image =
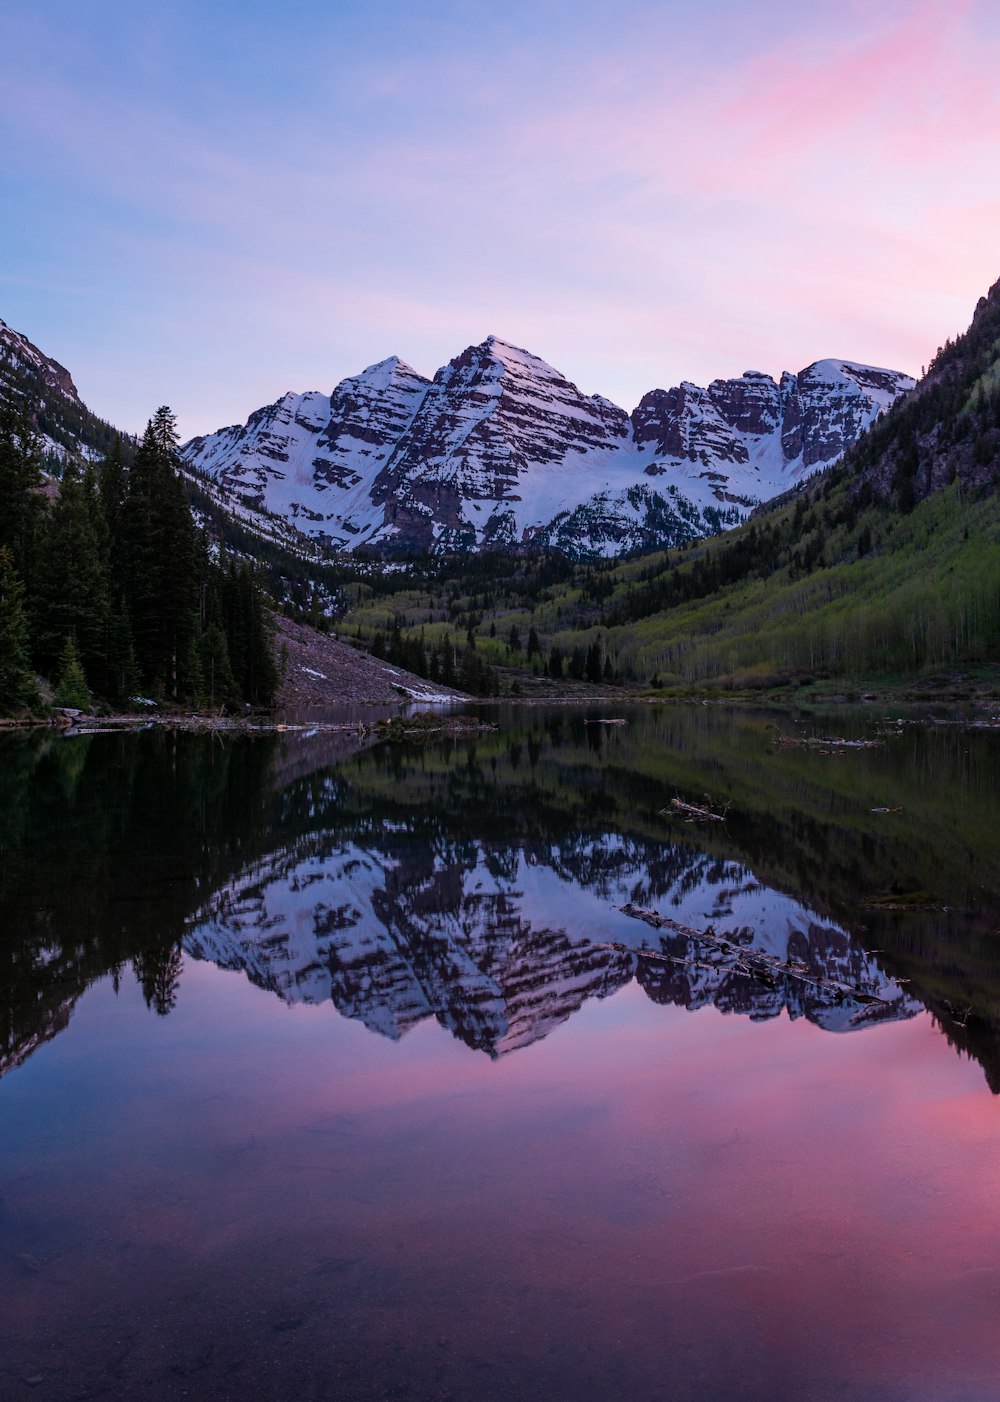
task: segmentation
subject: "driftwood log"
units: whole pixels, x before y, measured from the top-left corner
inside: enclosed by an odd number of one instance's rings
[[[620,908],[622,913],[642,921],[655,929],[662,929],[700,943],[724,959],[732,971],[758,979],[772,986],[780,979],[791,979],[820,989],[839,1001],[851,999],[860,1003],[889,1005],[890,1001],[867,989],[812,973],[801,960],[785,959],[719,937],[712,927],[702,930],[687,926],[657,912],[630,902]],[[621,942],[609,942],[601,946],[635,953],[641,957],[672,963],[698,966],[700,961],[669,955],[665,952],[635,949]],[[701,967],[718,967],[717,963],[713,965],[702,962]],[[898,985],[906,980],[896,979]]]

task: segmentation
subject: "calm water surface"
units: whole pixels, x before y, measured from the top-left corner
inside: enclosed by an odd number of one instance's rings
[[[885,728],[875,714],[812,718],[701,708],[628,711],[628,726],[587,725],[584,710],[500,710],[494,734],[367,747],[334,735],[3,737],[0,774],[0,1396],[58,1399],[576,1399],[814,1399],[963,1402],[1000,1398],[1000,830],[1000,733],[921,724]],[[662,813],[674,796],[700,803],[706,794],[727,820],[694,827]],[[881,742],[878,747],[827,752],[777,742],[834,732]],[[621,911],[632,901],[675,922],[659,931]]]

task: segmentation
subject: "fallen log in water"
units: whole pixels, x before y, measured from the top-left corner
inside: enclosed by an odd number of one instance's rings
[[[822,753],[832,753],[849,750],[870,749],[880,747],[884,741],[880,739],[868,739],[854,740],[841,737],[814,737],[778,736],[774,743],[781,747],[789,747],[815,749]]]
[[[620,908],[622,913],[640,920],[655,929],[665,929],[691,940],[697,941],[723,956],[731,971],[755,978],[772,986],[780,979],[793,979],[820,989],[840,1002],[848,998],[863,1004],[880,1004],[891,1007],[891,1001],[867,989],[854,986],[832,978],[813,974],[800,960],[786,959],[718,937],[712,927],[702,930],[687,926],[657,912],[630,902]],[[659,951],[637,949],[622,942],[607,942],[600,947],[630,952],[642,957],[665,962],[698,965],[699,961],[691,961]]]
[[[708,806],[690,804],[676,797],[671,800],[670,806],[660,810],[661,814],[668,814],[672,812],[683,816],[686,822],[698,822],[713,821],[724,822],[731,804],[727,803],[721,813],[716,812]]]

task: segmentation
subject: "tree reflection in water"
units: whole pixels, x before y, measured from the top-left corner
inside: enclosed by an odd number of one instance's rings
[[[1000,1086],[1000,977],[991,936],[1000,912],[993,793],[1000,774],[1000,735],[909,726],[877,748],[835,757],[773,744],[795,717],[695,708],[632,713],[628,727],[588,726],[577,712],[507,711],[493,735],[362,747],[334,735],[213,738],[152,732],[126,736],[5,737],[0,754],[0,946],[4,994],[0,1011],[0,1068],[9,1069],[66,1026],[76,999],[92,981],[132,965],[150,1009],[165,1016],[183,994],[182,953],[245,971],[251,981],[291,1002],[324,1003],[392,1038],[431,1016],[470,1046],[496,1056],[543,1038],[589,999],[609,996],[634,978],[653,1001],[771,1018],[784,1011],[840,1032],[930,1009],[952,1042],[981,1062],[991,1087]],[[700,800],[706,791],[730,809],[726,824],[701,829],[672,822],[661,810],[676,793]],[[620,912],[628,900],[659,909],[686,926],[713,931],[713,942],[652,930]],[[761,978],[739,955],[746,948],[798,964],[798,974]]]

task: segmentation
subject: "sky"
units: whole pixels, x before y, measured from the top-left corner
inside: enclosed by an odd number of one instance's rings
[[[173,406],[185,437],[238,421],[288,390],[331,389],[342,378],[395,353],[426,375],[490,333],[540,354],[588,393],[601,392],[630,410],[650,388],[762,370],[777,375],[831,355],[918,373],[941,343],[967,326],[977,300],[1000,275],[1000,6],[993,0],[800,0],[784,7],[759,0],[435,0],[285,0],[159,0],[155,7],[113,0],[4,0],[0,14],[0,317],[68,367],[89,407],[121,428],[137,431],[161,402]]]

